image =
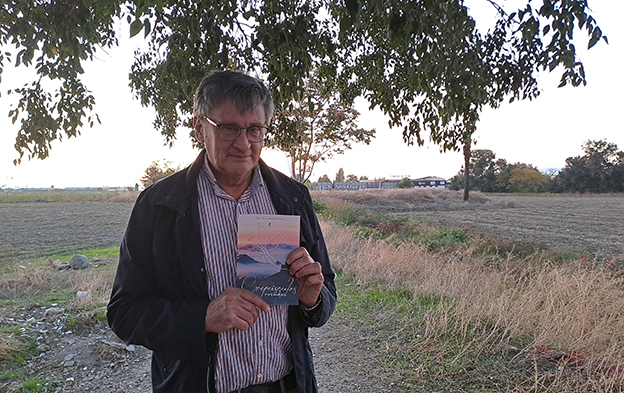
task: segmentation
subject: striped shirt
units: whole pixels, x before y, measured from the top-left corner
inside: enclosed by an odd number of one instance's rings
[[[237,201],[219,187],[206,159],[197,181],[203,252],[206,269],[207,290],[210,299],[214,299],[229,287],[235,287],[236,278],[237,218],[239,214],[277,214],[269,194],[258,167],[254,171],[253,179],[251,185]],[[276,381],[288,374],[292,368],[292,350],[290,338],[287,331],[287,305],[271,305],[271,312],[266,313],[259,311],[260,316],[257,322],[245,332],[234,329],[218,334],[219,348],[217,354],[215,373],[216,393],[225,393],[251,385]]]

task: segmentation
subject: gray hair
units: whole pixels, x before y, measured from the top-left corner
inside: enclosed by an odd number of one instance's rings
[[[263,105],[267,122],[269,122],[273,114],[274,106],[272,98],[269,91],[263,83],[259,80],[246,74],[229,70],[223,71],[213,71],[205,77],[197,87],[193,101],[193,116],[209,116],[212,110],[227,102],[233,102],[242,114],[253,109],[259,104]]]

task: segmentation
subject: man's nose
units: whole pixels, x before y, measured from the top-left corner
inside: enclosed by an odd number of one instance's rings
[[[234,146],[242,150],[245,150],[251,147],[251,143],[248,138],[247,135],[247,128],[243,128],[238,136],[234,141]]]

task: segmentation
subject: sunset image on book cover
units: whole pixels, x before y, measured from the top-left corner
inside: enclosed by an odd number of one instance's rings
[[[237,263],[237,286],[254,292],[269,304],[276,305],[298,305],[298,283],[296,277],[290,275],[286,259],[292,251],[299,247],[299,236],[300,220],[299,216],[282,215],[250,215],[238,215]]]

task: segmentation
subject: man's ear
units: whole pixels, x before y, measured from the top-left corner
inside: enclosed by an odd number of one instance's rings
[[[199,143],[204,144],[205,142],[205,136],[203,127],[203,123],[201,118],[197,116],[193,116],[193,127],[195,131],[195,137]]]

